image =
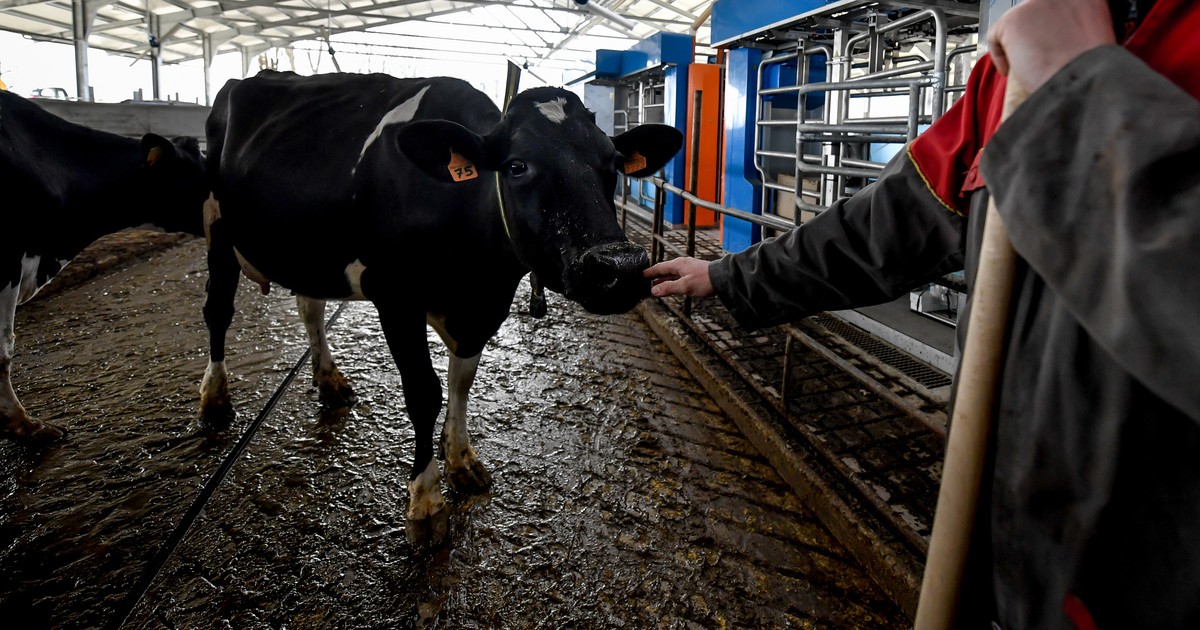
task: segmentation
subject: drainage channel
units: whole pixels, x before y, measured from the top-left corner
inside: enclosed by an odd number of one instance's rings
[[[311,355],[311,345],[304,351],[251,423],[246,428],[237,442],[227,454],[202,488],[183,517],[146,568],[136,586],[123,600],[111,622],[106,627],[112,630],[117,630],[123,626],[147,592],[176,549],[184,540],[192,526],[203,511],[208,502],[253,438],[262,424],[269,415],[300,372]],[[326,331],[332,331],[347,302],[342,301],[326,323]]]

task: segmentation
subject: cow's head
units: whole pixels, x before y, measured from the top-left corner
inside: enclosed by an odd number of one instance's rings
[[[203,205],[209,193],[209,185],[206,174],[205,164],[196,139],[189,137],[181,137],[170,140],[156,134],[148,133],[141,140],[140,148],[143,161],[143,183],[149,205],[149,223],[168,232],[185,232],[197,235],[203,234]]]
[[[597,313],[626,312],[649,294],[649,283],[641,273],[650,264],[644,249],[629,242],[617,222],[613,198],[619,170],[637,178],[653,174],[675,155],[682,143],[682,133],[666,125],[643,125],[611,139],[596,126],[593,116],[573,93],[557,88],[535,88],[515,96],[499,124],[485,137],[453,122],[438,119],[409,124],[397,135],[401,150],[428,174],[447,183],[479,177],[498,188],[505,228],[519,259],[547,286]]]

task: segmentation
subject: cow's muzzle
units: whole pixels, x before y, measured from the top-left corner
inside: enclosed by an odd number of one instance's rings
[[[628,312],[641,300],[650,294],[650,281],[641,274],[650,265],[645,249],[627,241],[619,241],[590,248],[579,255],[569,264],[566,276],[566,297],[581,304],[588,311],[599,314],[611,314]]]

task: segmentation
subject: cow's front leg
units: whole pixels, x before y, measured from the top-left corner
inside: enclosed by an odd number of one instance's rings
[[[205,426],[217,429],[227,428],[236,416],[228,388],[228,375],[225,364],[225,348],[226,334],[233,318],[235,297],[240,277],[240,268],[235,255],[227,224],[221,220],[218,202],[211,197],[204,207],[205,230],[208,243],[207,259],[208,271],[207,294],[203,312],[210,339],[210,359],[201,384],[200,396],[201,418]]]
[[[65,430],[60,427],[32,420],[18,399],[11,385],[10,375],[15,344],[14,324],[21,279],[19,277],[14,281],[6,282],[4,287],[0,290],[0,435],[14,439],[43,442],[58,439],[65,435]]]
[[[297,295],[297,306],[307,332],[312,356],[313,381],[319,392],[319,400],[324,405],[335,408],[348,406],[354,402],[355,396],[350,385],[335,365],[327,339],[324,316],[326,308],[326,301]]]
[[[438,463],[433,456],[433,431],[441,406],[442,391],[440,381],[432,365],[427,341],[424,314],[377,304],[382,329],[401,376],[405,404],[415,432],[415,453],[409,484],[409,504],[406,517],[406,535],[410,543],[419,547],[437,544],[444,540],[448,531],[449,513],[440,487],[441,475]]]
[[[446,417],[441,438],[442,448],[445,456],[447,480],[454,491],[464,493],[474,493],[486,490],[491,484],[491,475],[478,459],[475,451],[470,444],[466,424],[466,411],[469,392],[475,377],[481,353],[469,358],[461,358],[451,353],[449,363],[449,395]]]

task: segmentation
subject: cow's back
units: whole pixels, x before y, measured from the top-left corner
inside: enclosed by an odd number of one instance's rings
[[[411,119],[445,118],[484,134],[500,119],[500,112],[487,96],[457,78],[400,79],[386,75],[333,74],[304,77],[290,73],[268,72],[245,80],[229,82],[219,94],[208,123],[209,166],[223,218],[231,221],[238,250],[272,280],[294,290],[320,295],[319,287],[339,285],[344,264],[359,257],[358,245],[362,237],[354,193],[354,175],[366,147],[376,142],[381,121],[398,120],[392,112],[420,97]],[[397,151],[395,175],[414,191],[436,184]],[[413,194],[414,204],[430,196]],[[313,260],[313,251],[321,251],[321,260]]]
[[[313,187],[309,192],[324,196],[320,191],[346,191],[365,144],[390,111],[424,90],[414,118],[446,118],[485,134],[499,118],[499,112],[488,98],[465,82],[452,78],[401,79],[381,74],[334,74],[303,77],[289,73],[270,72],[240,81],[231,81],[218,97],[208,131],[210,151],[217,152],[220,163],[219,178],[231,183],[251,174],[259,181],[296,178],[301,187]]]

